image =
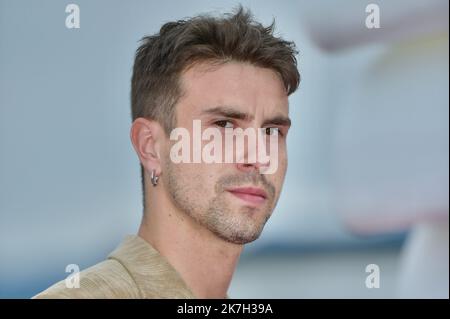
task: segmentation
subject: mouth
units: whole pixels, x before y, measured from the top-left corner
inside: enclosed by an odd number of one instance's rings
[[[261,188],[249,187],[243,187],[239,188],[235,188],[226,190],[229,192],[240,199],[250,204],[257,206],[262,204],[266,201],[267,197],[267,193],[262,189]]]

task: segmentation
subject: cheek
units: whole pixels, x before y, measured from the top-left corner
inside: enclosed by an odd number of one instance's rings
[[[215,167],[218,165],[204,163],[200,164],[180,164],[179,173],[185,177],[189,178],[192,184],[192,187],[194,191],[200,194],[204,194],[205,191],[209,193],[212,190],[214,190],[214,184],[218,177],[217,175],[220,171],[220,169]]]
[[[281,191],[282,184],[283,184],[287,169],[288,161],[287,162],[287,157],[286,148],[283,148],[279,153],[279,166],[277,171],[275,175],[276,181],[275,181],[278,187],[278,191]]]
[[[202,196],[208,194],[212,191],[214,191],[214,186],[220,173],[223,169],[220,164],[194,163],[174,163],[170,157],[170,148],[164,153],[165,164],[163,164],[164,170],[170,170],[172,176],[173,182],[175,182],[191,195],[196,193]]]
[[[277,174],[282,176],[283,178],[285,174],[287,167],[287,149],[285,143],[281,144],[280,142],[280,146],[278,152],[278,159],[279,169],[277,172]]]

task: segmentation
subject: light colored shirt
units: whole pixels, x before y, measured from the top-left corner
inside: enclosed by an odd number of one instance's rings
[[[77,299],[98,298],[102,299],[111,298],[131,298],[135,299],[144,298],[183,298],[187,299],[196,298],[177,272],[159,252],[143,239],[137,236],[127,236],[125,240],[109,255],[107,259],[79,273],[80,277],[79,288],[68,288],[64,279],[32,298],[68,298]]]

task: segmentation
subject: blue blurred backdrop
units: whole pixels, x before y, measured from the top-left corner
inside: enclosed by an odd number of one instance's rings
[[[298,59],[302,82],[299,90],[290,98],[290,113],[294,123],[289,136],[289,166],[285,186],[278,205],[261,238],[246,247],[228,293],[234,298],[345,298],[448,297],[448,1],[378,1],[381,28],[368,29],[365,23],[369,1],[255,1],[240,1],[267,25],[275,18],[277,34],[296,42],[300,52]],[[74,263],[85,268],[103,259],[127,234],[136,232],[142,212],[139,164],[129,140],[130,116],[129,90],[134,53],[141,37],[157,32],[162,23],[207,12],[218,13],[231,11],[239,2],[198,0],[188,1],[118,1],[0,0],[0,298],[28,298],[67,276],[65,266]],[[66,5],[76,3],[80,9],[80,29],[66,29]],[[380,266],[380,288],[368,289],[365,283],[369,263]]]

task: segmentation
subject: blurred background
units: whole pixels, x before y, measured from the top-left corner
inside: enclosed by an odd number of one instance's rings
[[[65,265],[76,263],[83,269],[102,260],[126,235],[137,231],[142,212],[139,163],[128,137],[131,121],[129,95],[132,64],[139,38],[158,31],[162,23],[207,12],[218,13],[230,11],[240,3],[251,10],[257,19],[267,25],[275,18],[277,34],[295,42],[300,52],[298,59],[302,82],[299,90],[290,97],[290,113],[293,123],[288,140],[289,166],[282,196],[260,239],[245,248],[229,291],[231,298],[449,298],[449,103],[448,0],[411,0],[377,1],[380,28],[368,28],[377,12],[365,9],[372,1],[357,0],[285,1],[117,1],[34,1],[0,0],[0,298],[28,298],[67,276]],[[80,7],[80,29],[66,29],[66,7],[71,2]],[[379,267],[379,288],[368,288],[366,267],[373,264]]]

